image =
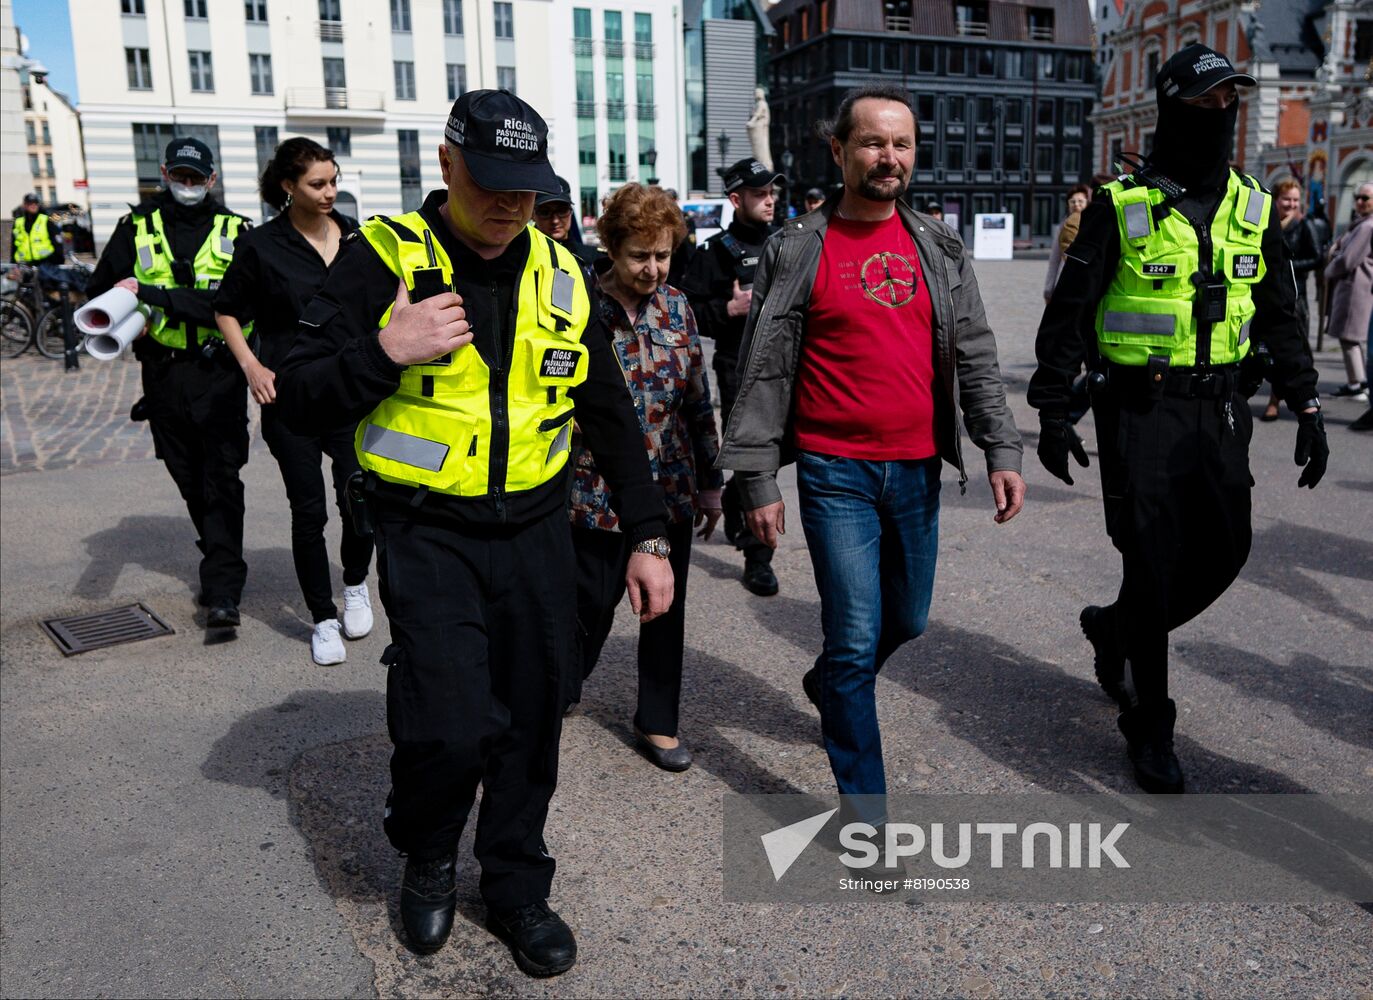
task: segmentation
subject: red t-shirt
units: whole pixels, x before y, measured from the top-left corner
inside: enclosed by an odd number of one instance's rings
[[[849,458],[886,461],[924,459],[937,455],[932,388],[934,376],[931,298],[914,243],[895,211],[889,219],[877,223],[845,220],[833,214],[827,229],[811,298],[796,384],[795,443],[799,449]]]

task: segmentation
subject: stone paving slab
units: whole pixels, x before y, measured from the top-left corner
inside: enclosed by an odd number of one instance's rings
[[[1373,914],[1358,906],[981,905],[877,900],[863,905],[749,906],[721,902],[721,793],[825,791],[832,780],[799,679],[819,648],[818,603],[800,530],[788,535],[776,561],[783,593],[756,599],[738,586],[738,556],[716,540],[693,552],[682,730],[697,764],[681,776],[655,770],[630,749],[635,628],[622,612],[578,714],[568,718],[548,840],[559,866],[553,902],[579,933],[582,960],[570,974],[547,982],[525,979],[482,927],[469,832],[460,851],[460,921],[447,948],[421,959],[396,941],[395,891],[402,865],[379,829],[388,753],[384,724],[385,615],[338,669],[308,663],[309,625],[291,569],[287,507],[275,465],[259,446],[245,471],[250,525],[244,626],[233,641],[207,644],[195,604],[191,529],[169,478],[154,461],[90,462],[4,477],[0,492],[0,994],[7,996],[1168,996],[1373,997]],[[945,475],[939,572],[929,632],[894,655],[877,686],[892,787],[935,792],[1132,791],[1123,749],[1075,622],[1082,604],[1109,599],[1119,566],[1104,536],[1095,469],[1071,489],[1048,478],[1033,459],[1034,419],[1024,403],[1043,264],[978,264],[1017,418],[1027,435],[1030,507],[1010,525],[994,527],[986,481],[975,475],[965,497]],[[1334,457],[1318,491],[1296,491],[1292,418],[1255,428],[1255,549],[1241,579],[1211,610],[1175,634],[1174,692],[1179,704],[1179,750],[1193,791],[1364,792],[1373,784],[1373,690],[1367,595],[1373,572],[1373,442],[1344,429],[1362,407],[1336,400],[1328,409]],[[113,606],[143,599],[176,628],[176,635],[64,660],[36,628],[37,618]],[[1338,356],[1319,358],[1326,385],[1338,378]]]

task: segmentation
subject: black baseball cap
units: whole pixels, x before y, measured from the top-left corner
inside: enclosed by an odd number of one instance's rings
[[[547,159],[547,123],[531,106],[508,91],[484,89],[464,93],[453,103],[445,130],[447,140],[459,148],[468,171],[479,186],[491,191],[529,191],[560,195],[558,179]]]
[[[536,207],[547,204],[565,204],[570,207],[572,203],[570,183],[560,176],[555,176],[554,179],[559,189],[559,193],[540,192],[536,197],[535,202]]]
[[[749,157],[738,161],[722,171],[718,171],[724,180],[724,191],[729,194],[742,187],[757,188],[766,188],[780,181],[785,184],[787,180],[783,174],[769,170],[762,162],[755,158]]]
[[[1227,57],[1202,44],[1194,43],[1185,47],[1168,59],[1160,69],[1155,82],[1158,96],[1164,98],[1191,99],[1202,95],[1221,83],[1231,81],[1244,86],[1255,86],[1257,82],[1254,77],[1236,70]]]
[[[825,193],[821,188],[815,187],[808,190],[805,194],[804,198],[807,200],[818,200],[822,201],[826,199]]]
[[[28,192],[23,195],[22,202],[25,204],[41,204],[41,199],[36,193]]]
[[[208,145],[197,139],[188,137],[173,139],[165,149],[164,164],[169,173],[173,168],[189,168],[208,178],[214,171],[213,155]]]

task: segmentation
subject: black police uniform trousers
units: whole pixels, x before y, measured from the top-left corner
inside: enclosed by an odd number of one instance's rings
[[[480,891],[489,908],[501,912],[548,898],[555,866],[544,845],[543,830],[556,783],[562,712],[567,703],[576,605],[571,533],[564,508],[524,525],[457,525],[427,517],[422,509],[386,502],[374,514],[380,594],[390,622],[392,644],[386,649],[388,730],[394,747],[391,763],[392,790],[384,826],[393,846],[414,859],[429,860],[454,853],[480,784],[483,793],[477,819],[474,851],[481,868]]]
[[[1123,579],[1110,623],[1129,662],[1137,699],[1143,709],[1167,699],[1168,633],[1204,611],[1232,584],[1246,561],[1251,547],[1251,478],[1247,459],[1253,419],[1246,400],[1234,390],[1233,378],[1226,376],[1220,388],[1199,396],[1168,393],[1154,399],[1141,392],[1109,390],[1094,396],[1093,407],[1097,428],[1107,530],[1123,561]]]
[[[273,404],[262,407],[261,426],[263,437],[280,469],[291,512],[291,542],[294,567],[308,608],[315,623],[339,617],[334,600],[325,531],[328,519],[326,487],[322,471],[322,455],[330,456],[335,500],[342,521],[340,553],[344,586],[355,586],[365,581],[373,552],[373,538],[358,533],[349,514],[346,495],[347,480],[360,469],[354,442],[355,423],[319,436],[296,434],[286,427]]]
[[[732,474],[722,494],[723,528],[727,539],[745,554],[746,560],[752,562],[771,563],[774,551],[752,534],[748,527]],[[721,352],[717,349],[713,357],[712,367],[715,372],[721,407],[721,427],[722,431],[727,424],[740,388],[737,354]]]
[[[202,598],[210,605],[226,600],[239,604],[248,569],[243,558],[244,488],[239,473],[248,459],[247,382],[228,350],[222,347],[208,360],[198,352],[176,351],[151,342],[136,350],[141,362],[144,402],[157,456],[165,464],[185,502],[196,531],[202,555],[199,571]]]
[[[666,536],[671,548],[669,559],[674,578],[674,600],[667,611],[654,620],[640,625],[637,650],[638,692],[634,724],[645,734],[677,736],[684,656],[685,604],[693,534],[692,521],[669,523]],[[613,625],[615,612],[625,595],[627,566],[633,550],[626,536],[618,531],[573,527],[572,534],[577,566],[577,669],[574,673],[572,700],[580,701],[582,681],[593,672]]]

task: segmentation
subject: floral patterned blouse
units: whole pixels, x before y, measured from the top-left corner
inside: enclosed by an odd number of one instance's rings
[[[619,302],[608,295],[599,295],[599,308],[630,391],[644,434],[644,441],[653,476],[663,486],[668,517],[675,523],[694,520],[699,491],[722,489],[725,475],[714,466],[720,449],[709,381],[695,319],[684,294],[671,286],[660,285],[642,309],[636,324],[632,322]],[[571,522],[578,527],[615,530],[619,520],[609,505],[610,489],[597,470],[592,455],[576,435],[573,448],[574,478],[571,500]]]

